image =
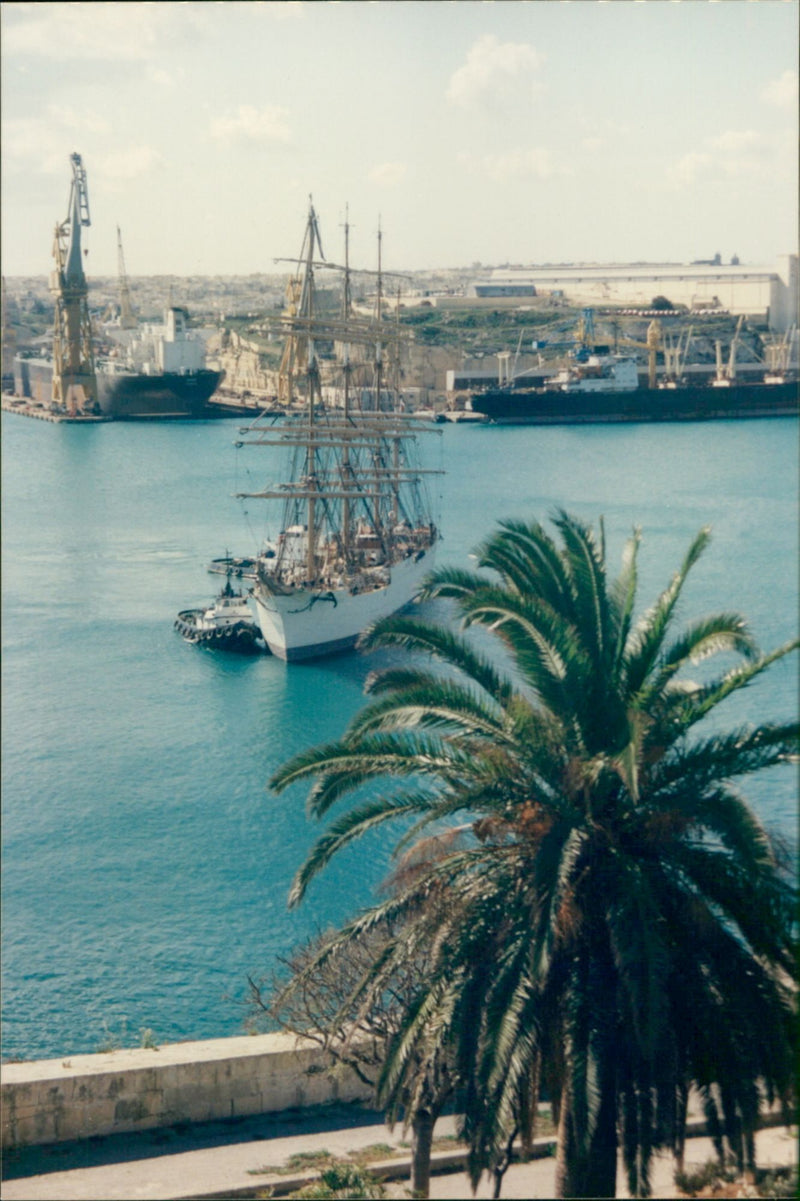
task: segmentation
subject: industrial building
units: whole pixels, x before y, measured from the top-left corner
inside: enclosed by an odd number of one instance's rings
[[[467,290],[473,304],[491,304],[501,297],[508,303],[515,297],[518,304],[523,296],[562,298],[570,304],[601,306],[606,305],[649,308],[655,296],[663,296],[674,304],[693,310],[723,309],[735,315],[764,316],[773,332],[783,333],[797,322],[800,303],[800,276],[797,254],[781,256],[774,266],[747,266],[735,259],[729,264],[723,264],[718,255],[711,261],[686,264],[577,264],[496,268],[487,279],[475,283]]]

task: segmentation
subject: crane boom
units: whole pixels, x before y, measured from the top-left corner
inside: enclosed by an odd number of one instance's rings
[[[119,305],[120,328],[127,329],[136,327],[137,323],[131,303],[129,285],[125,265],[120,227],[117,225],[118,255]]]

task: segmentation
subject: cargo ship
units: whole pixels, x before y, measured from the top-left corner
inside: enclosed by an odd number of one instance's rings
[[[222,372],[206,368],[204,347],[201,339],[187,330],[188,314],[184,308],[173,306],[166,309],[162,325],[143,325],[130,333],[128,341],[120,341],[107,357],[96,359],[97,402],[101,415],[118,420],[209,418],[220,414],[207,404],[222,378]],[[53,404],[53,358],[16,356],[14,360],[14,393],[47,407]]]
[[[504,386],[474,393],[469,401],[472,411],[483,415],[488,421],[505,424],[565,424],[629,422],[691,421],[789,416],[797,416],[800,411],[800,383],[788,374],[768,374],[760,381],[720,378],[701,384],[668,382],[661,386],[641,386],[636,361],[633,356],[597,351],[561,370],[534,386],[521,379]]]

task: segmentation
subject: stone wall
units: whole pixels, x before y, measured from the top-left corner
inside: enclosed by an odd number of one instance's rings
[[[330,1062],[316,1045],[284,1034],[269,1034],[169,1045],[154,1049],[124,1050],[43,1061],[2,1065],[2,1147],[44,1144],[171,1125],[180,1122],[201,1122],[323,1104],[334,1101],[367,1100],[367,1089],[348,1069],[330,1069]]]

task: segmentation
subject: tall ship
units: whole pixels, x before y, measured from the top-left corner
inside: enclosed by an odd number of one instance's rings
[[[649,368],[646,385],[640,381],[636,357],[598,346],[573,354],[567,366],[533,381],[524,376],[471,395],[471,410],[493,422],[505,424],[571,424],[613,422],[663,422],[796,416],[800,411],[800,386],[791,355],[794,330],[780,344],[772,347],[760,379],[744,379],[736,370],[736,342],[741,324],[741,319],[726,362],[722,360],[721,345],[717,343],[717,370],[712,379],[692,380],[682,369],[677,347],[665,348],[666,374],[660,381],[656,378],[655,353],[660,344],[660,329],[655,321],[648,330]]]
[[[47,408],[73,416],[96,414],[117,419],[196,418],[216,415],[206,405],[221,380],[221,372],[206,368],[203,338],[189,331],[187,310],[169,305],[162,325],[138,326],[132,318],[118,229],[123,317],[120,339],[103,358],[95,354],[92,325],[88,304],[88,284],[83,270],[81,231],[90,221],[86,172],[80,154],[71,154],[72,177],[67,219],[56,225],[53,252],[56,265],[49,279],[55,307],[52,356],[16,355],[13,364],[15,393]]]
[[[352,313],[347,223],[341,312],[329,317],[318,311],[314,271],[325,266],[316,214],[311,203],[299,260],[287,291],[287,307],[282,319],[285,341],[280,373],[280,395],[288,413],[278,430],[260,419],[245,429],[243,444],[281,448],[285,469],[284,481],[241,496],[273,502],[279,509],[279,534],[257,557],[252,592],[263,637],[272,653],[287,661],[306,660],[349,649],[369,625],[410,603],[433,564],[438,535],[426,484],[432,470],[421,467],[417,447],[425,431],[421,422],[399,408],[398,395],[400,332],[382,313],[380,252],[379,248],[376,318],[357,318]]]

